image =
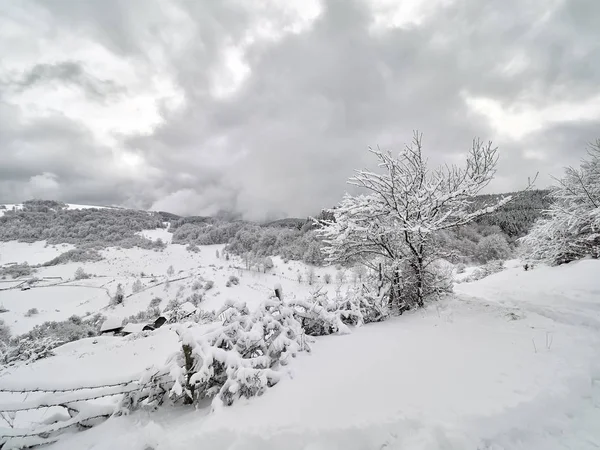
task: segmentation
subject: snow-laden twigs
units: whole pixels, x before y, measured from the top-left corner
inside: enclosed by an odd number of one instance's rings
[[[477,209],[473,208],[473,199],[494,177],[498,157],[497,149],[490,144],[475,139],[464,166],[443,166],[433,170],[428,169],[427,162],[422,153],[422,134],[415,133],[412,143],[397,157],[390,152],[377,149],[369,149],[379,161],[380,173],[360,169],[348,182],[366,190],[367,195],[346,196],[332,212],[335,219],[321,221],[319,231],[326,245],[323,251],[329,262],[359,263],[372,268],[381,262],[381,274],[390,286],[388,290],[389,303],[402,311],[413,306],[422,306],[426,297],[438,294],[450,285],[430,263],[441,257],[440,247],[436,238],[440,231],[467,224],[478,218],[491,213],[513,200],[514,196],[508,196]],[[524,190],[531,189],[532,181]]]
[[[589,255],[595,258],[600,257],[600,139],[590,147],[589,159],[583,160],[579,168],[568,167],[562,179],[556,179],[556,185],[551,188],[550,195],[554,201],[543,217],[536,222],[528,235],[521,239],[525,255],[534,260],[540,260],[556,265],[566,263]]]

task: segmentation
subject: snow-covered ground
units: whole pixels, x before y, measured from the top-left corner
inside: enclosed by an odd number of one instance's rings
[[[196,448],[219,449],[320,449],[514,450],[593,449],[600,445],[600,261],[589,260],[554,268],[540,267],[526,273],[515,260],[508,269],[477,282],[457,284],[455,295],[425,308],[384,322],[355,329],[351,335],[320,337],[309,354],[300,354],[289,366],[290,374],[262,396],[210,413],[208,408],[165,407],[154,413],[140,412],[109,420],[89,430],[66,435],[49,449],[94,449],[171,450]],[[335,274],[335,268],[317,269],[318,281],[312,286],[297,281],[297,273],[307,270],[302,264],[274,258],[275,268],[267,275],[234,268],[242,262],[215,256],[222,246],[202,246],[199,253],[188,252],[184,246],[171,244],[162,252],[137,249],[104,249],[104,260],[83,265],[85,271],[99,277],[75,282],[79,287],[41,287],[26,291],[0,291],[0,302],[10,311],[1,315],[16,333],[61,314],[96,312],[126,316],[146,308],[152,297],[163,297],[162,308],[182,288],[182,297],[190,296],[193,282],[199,279],[215,281],[201,305],[206,310],[217,309],[227,299],[242,300],[254,306],[270,294],[275,283],[281,283],[286,296],[303,298],[320,285],[333,294],[337,286],[323,284],[324,273]],[[88,338],[56,349],[56,356],[9,369],[0,375],[0,386],[36,386],[54,383],[88,384],[133,378],[151,364],[161,365],[177,347],[176,334],[167,327],[145,336]],[[108,295],[98,287],[112,293],[121,282],[127,296],[141,271],[148,276],[140,279],[148,289],[125,299],[125,306],[108,307]],[[41,275],[72,277],[80,262],[40,269]],[[152,273],[158,282],[164,281],[170,264],[175,272],[167,291],[162,284],[152,288]],[[40,310],[38,315],[25,320],[21,314],[33,305]],[[238,286],[224,287],[231,274],[241,278]],[[38,244],[20,244],[25,255]],[[144,234],[167,241],[164,229],[161,235]]]
[[[14,263],[20,264],[25,263],[32,265],[41,264],[46,262],[75,247],[70,244],[47,245],[45,241],[39,241],[28,244],[15,241],[9,241],[7,242],[0,242],[0,266],[7,264]]]
[[[129,249],[111,248],[100,251],[104,259],[96,262],[74,262],[47,267],[38,268],[35,277],[46,279],[36,284],[30,290],[6,289],[16,285],[12,279],[0,280],[0,305],[9,310],[0,316],[11,328],[12,334],[21,334],[48,320],[64,320],[74,314],[85,317],[97,312],[124,318],[147,309],[152,299],[158,297],[162,299],[161,308],[165,308],[170,300],[177,296],[183,300],[194,293],[193,286],[196,281],[204,283],[211,281],[215,284],[209,291],[199,290],[205,296],[200,308],[208,311],[219,309],[226,300],[244,301],[252,308],[272,293],[275,284],[279,283],[290,298],[305,298],[313,291],[320,288],[332,294],[338,287],[334,284],[325,284],[324,276],[327,272],[335,280],[335,268],[315,268],[315,283],[298,282],[298,272],[306,279],[306,268],[303,264],[292,261],[285,263],[279,258],[273,258],[275,267],[266,273],[244,270],[242,261],[234,257],[227,261],[222,255],[224,245],[202,246],[199,252],[189,252],[184,245],[170,244],[162,251],[133,248]],[[0,254],[3,261],[10,262],[37,264],[45,262],[73,248],[69,245],[47,246],[43,241],[34,243],[0,242]],[[144,236],[170,243],[172,234],[163,229],[142,231]],[[109,306],[110,298],[114,295],[120,283],[126,297],[124,304],[116,307]],[[84,280],[74,280],[74,275],[79,266],[94,277]],[[143,291],[133,293],[133,284],[138,278],[142,282]],[[239,285],[225,286],[231,276],[239,277]],[[25,317],[26,312],[35,307],[39,312],[31,317]],[[174,271],[173,276],[166,275],[171,265]]]

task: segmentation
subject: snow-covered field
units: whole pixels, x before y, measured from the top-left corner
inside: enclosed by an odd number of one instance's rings
[[[600,445],[600,261],[586,260],[559,267],[540,267],[526,272],[514,261],[509,269],[476,282],[456,284],[455,295],[430,306],[384,322],[355,329],[351,335],[320,337],[309,354],[300,354],[289,366],[289,375],[263,395],[211,413],[209,408],[165,407],[156,412],[136,412],[129,416],[113,418],[87,431],[68,434],[50,448],[79,450],[92,449],[172,450],[196,448],[215,449],[320,449],[514,450],[593,449]],[[15,333],[23,333],[38,323],[97,312],[124,317],[145,309],[153,297],[163,297],[161,308],[180,291],[183,298],[191,294],[193,281],[200,279],[215,281],[200,306],[205,310],[217,309],[228,299],[245,301],[251,307],[267,297],[278,282],[288,297],[304,298],[319,286],[333,294],[337,285],[323,283],[325,272],[335,276],[335,268],[318,268],[316,284],[298,283],[296,273],[307,270],[303,264],[274,259],[275,267],[267,274],[235,269],[242,261],[223,259],[221,246],[202,246],[197,254],[171,243],[163,252],[138,249],[108,249],[101,252],[105,259],[91,263],[71,263],[40,269],[36,276],[71,279],[79,266],[96,277],[59,286],[0,291],[0,303],[9,311],[0,315]],[[151,364],[160,365],[177,347],[177,336],[166,326],[147,336],[89,338],[58,347],[55,355],[32,364],[9,368],[0,375],[0,386],[28,386],[90,384],[133,378]],[[32,261],[44,247],[43,243],[28,244],[0,243],[0,256],[12,251],[13,259]],[[108,307],[108,301],[120,282],[127,296],[132,294],[132,283],[139,277],[146,289],[125,299],[124,306]],[[151,238],[171,242],[167,230],[142,233]],[[175,271],[167,291],[162,283],[171,264]],[[231,274],[240,277],[239,286],[224,286]],[[35,306],[40,313],[25,319],[24,313]],[[0,404],[15,398],[1,397]]]

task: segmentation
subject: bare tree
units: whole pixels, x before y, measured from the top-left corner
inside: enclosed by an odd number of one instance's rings
[[[435,270],[435,261],[442,256],[437,240],[438,231],[466,224],[501,207],[511,200],[511,195],[477,209],[473,208],[472,199],[492,180],[496,170],[497,158],[497,148],[490,142],[485,144],[475,138],[464,167],[444,165],[433,170],[427,169],[427,162],[422,153],[422,134],[415,133],[412,141],[399,156],[393,156],[391,152],[378,149],[369,149],[378,160],[381,174],[359,169],[348,183],[366,190],[368,194],[353,196],[347,195],[333,211],[334,219],[321,221],[323,227],[319,230],[326,243],[324,251],[329,262],[350,263],[360,263],[380,272],[382,279],[386,280],[390,304],[397,306],[401,311],[414,305],[423,306],[425,297],[447,289],[451,285]]]

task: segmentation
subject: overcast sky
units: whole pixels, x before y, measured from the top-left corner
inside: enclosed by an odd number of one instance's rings
[[[431,164],[460,162],[475,136],[493,140],[500,150],[499,170],[490,191],[501,192],[520,188],[539,170],[538,187],[548,186],[550,179],[585,155],[586,143],[600,137],[600,0],[197,0],[0,0],[0,202],[14,202],[36,197],[88,204],[109,204],[165,210],[181,214],[213,214],[220,210],[234,211],[252,219],[313,214],[336,203],[348,188],[345,182],[354,169],[370,165],[369,145],[400,150],[416,128],[424,133],[425,151]]]

